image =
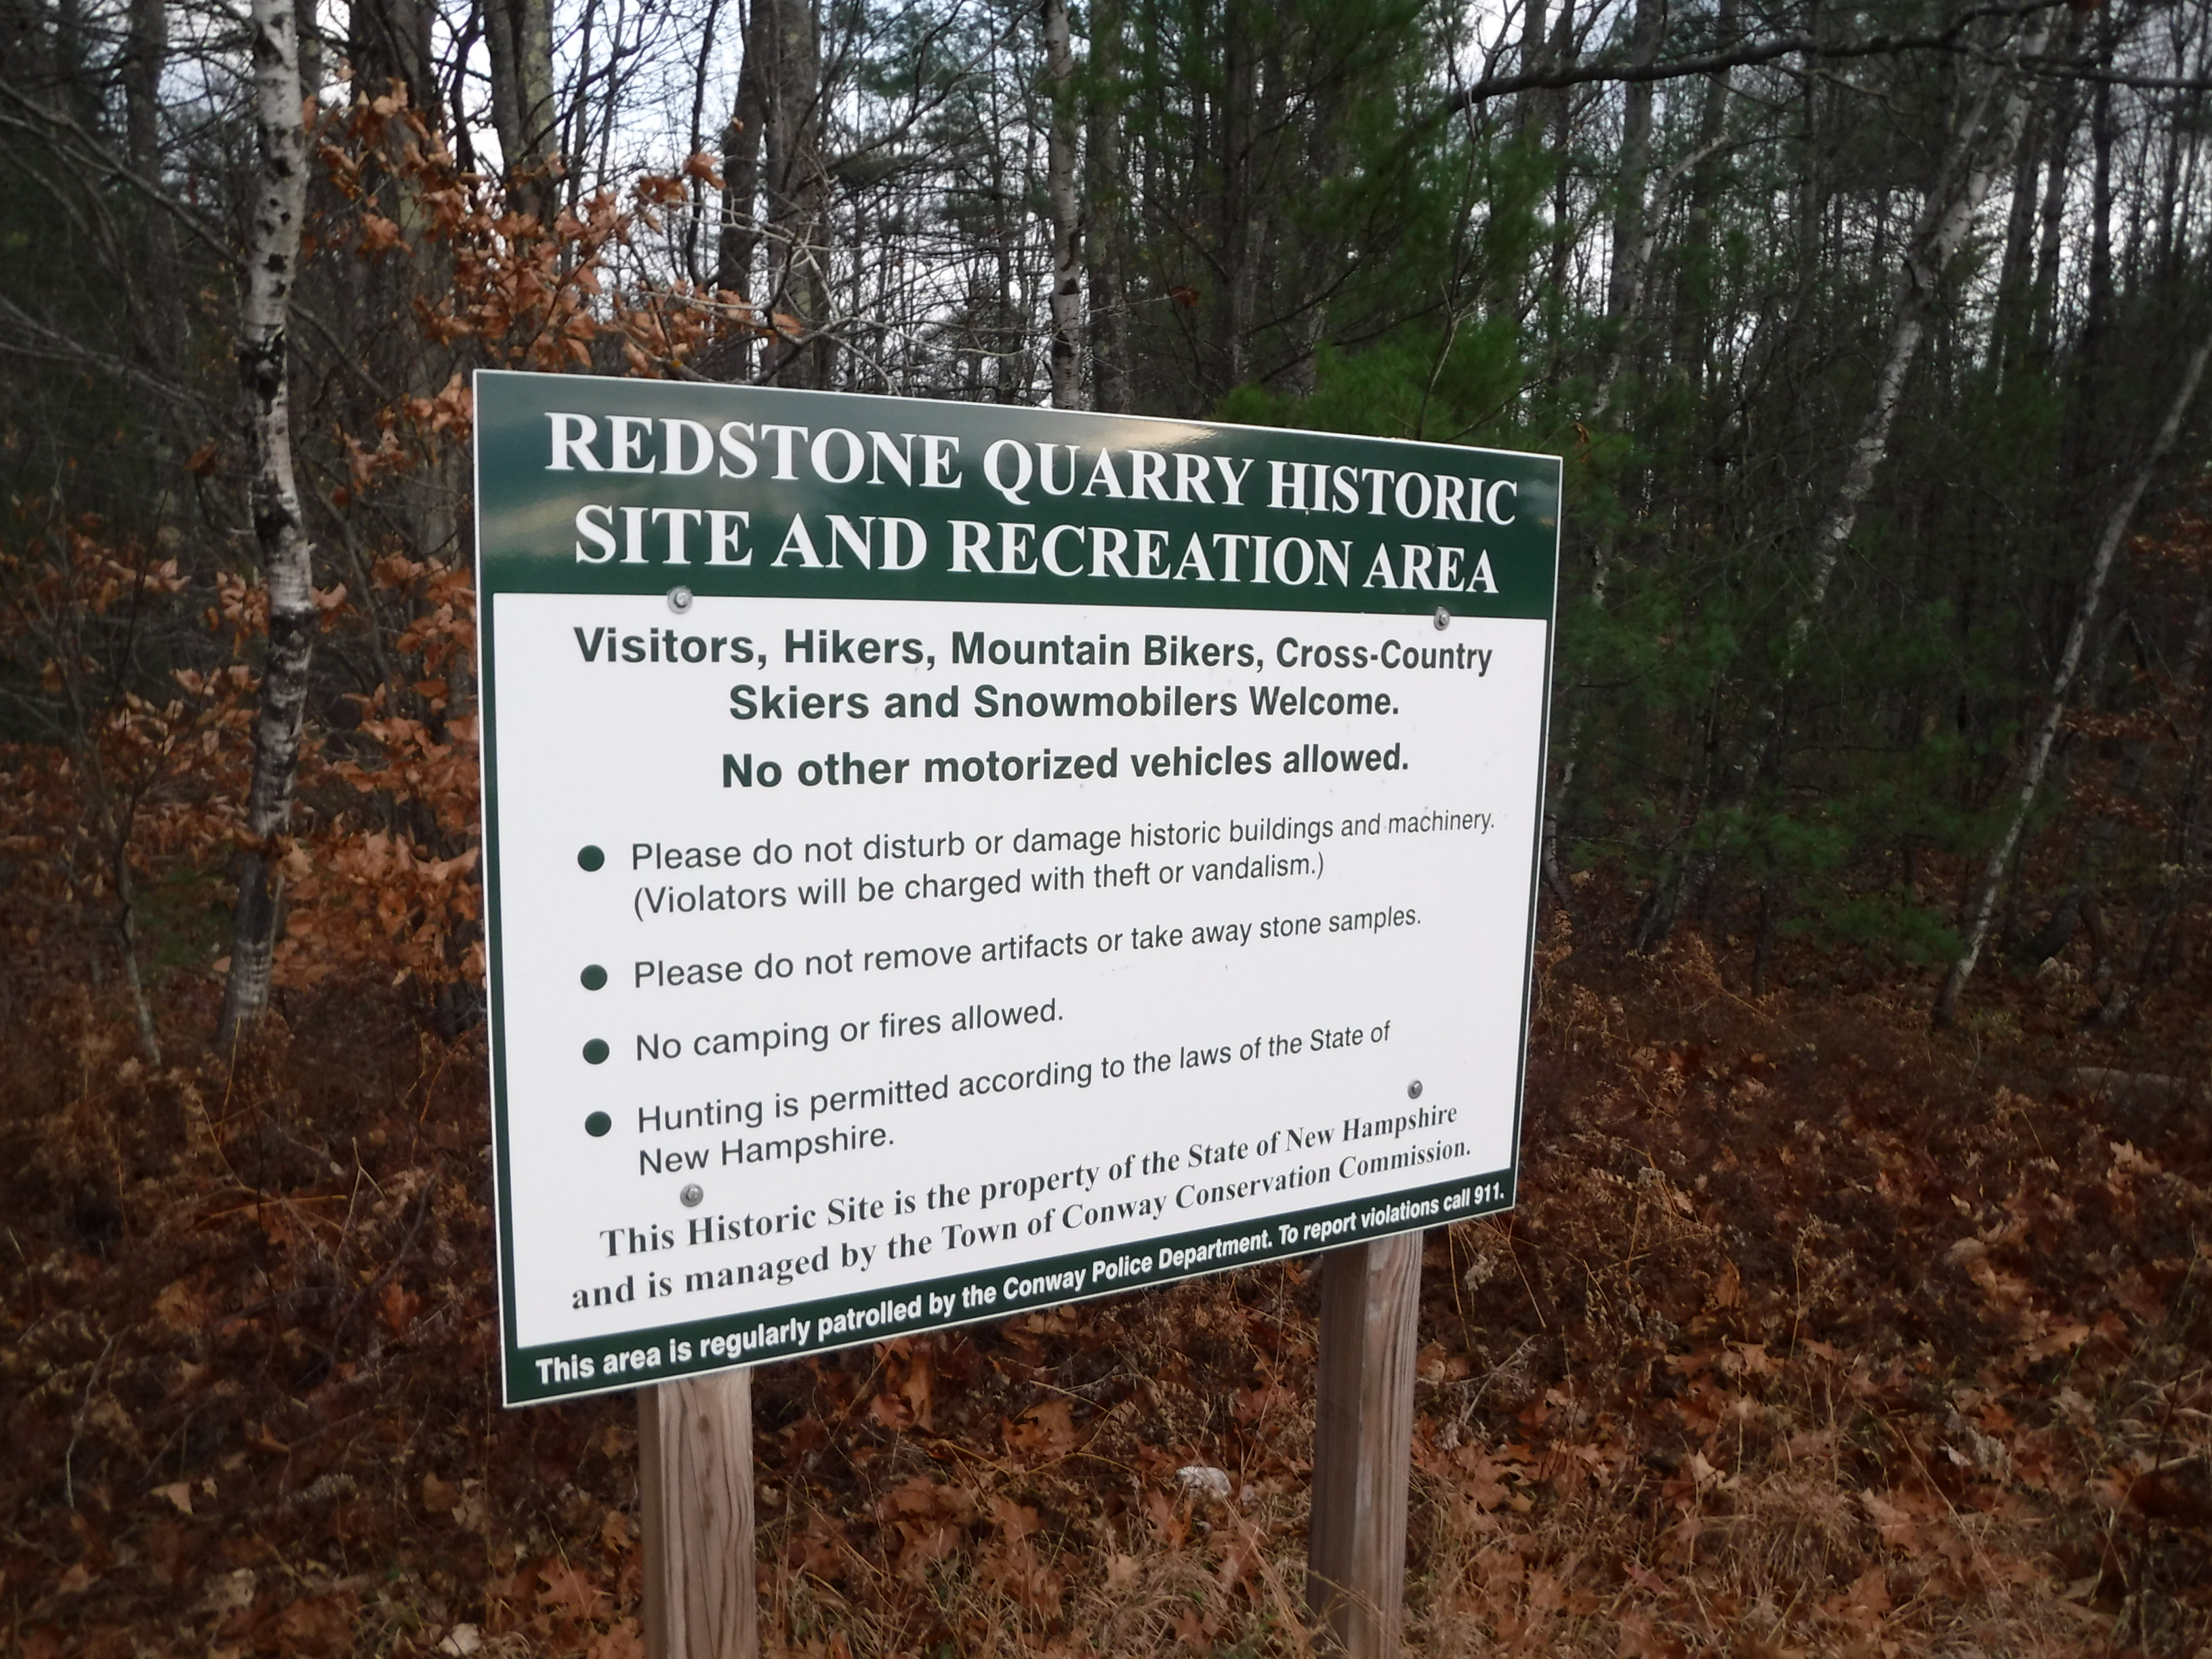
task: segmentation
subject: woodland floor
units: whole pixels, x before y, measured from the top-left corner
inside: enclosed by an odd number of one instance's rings
[[[1748,948],[1684,934],[1653,958],[1575,948],[1556,917],[1547,925],[1517,1212],[1431,1233],[1425,1247],[1409,1595],[1412,1646],[1421,1654],[2212,1655],[2212,1132],[2203,985],[2174,985],[2117,1034],[2078,1030],[2087,994],[2061,965],[2032,979],[1985,969],[1959,1030],[1928,1030],[1929,981],[1791,956],[1789,988],[1748,994]],[[496,1407],[481,1036],[441,1039],[392,991],[297,996],[234,1072],[190,1042],[213,1024],[214,991],[184,981],[163,989],[169,1066],[149,1069],[120,1012],[80,988],[32,998],[19,956],[0,1097],[0,1636],[22,1655],[630,1655],[639,1652],[635,1403],[627,1396],[507,1413]],[[1316,1274],[1304,1261],[762,1370],[755,1381],[763,1626],[772,1654],[1298,1654]],[[1197,1463],[1229,1473],[1226,1501],[1185,1494],[1175,1472]]]

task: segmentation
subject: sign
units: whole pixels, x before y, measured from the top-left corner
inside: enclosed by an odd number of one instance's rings
[[[618,1389],[1010,1313],[1449,1222],[1513,1203],[1532,948],[1561,471],[1556,459],[1432,445],[1055,411],[677,383],[487,372],[475,382],[489,991],[506,1399],[521,1403]]]

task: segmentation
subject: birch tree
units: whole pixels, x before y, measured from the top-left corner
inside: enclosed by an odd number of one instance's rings
[[[1043,0],[1042,30],[1049,98],[1048,153],[1048,193],[1052,225],[1053,270],[1051,278],[1049,365],[1052,403],[1055,408],[1072,409],[1082,406],[1078,331],[1080,325],[1081,276],[1079,258],[1079,223],[1075,196],[1077,155],[1073,84],[1074,66],[1066,0]]]
[[[269,1003],[286,852],[316,625],[311,581],[311,548],[295,477],[289,394],[291,301],[300,251],[306,190],[307,143],[298,64],[297,20],[292,0],[253,0],[251,12],[256,173],[236,349],[252,452],[252,514],[267,605],[267,647],[261,680],[229,965],[217,1037],[226,1049],[264,1012]]]
[[[1887,341],[1876,374],[1873,398],[1849,452],[1845,470],[1814,532],[1804,593],[1789,627],[1788,647],[1791,658],[1800,649],[1823,605],[1837,565],[1887,455],[1907,380],[1941,300],[1945,271],[1971,228],[1995,180],[2009,169],[2030,110],[2029,92],[2014,74],[1999,66],[1990,70],[1953,126],[1951,137],[1905,256],[1894,290]],[[2033,24],[2013,53],[2014,61],[2040,55],[2051,28],[2045,16]],[[1995,131],[1984,135],[1988,111],[2002,90],[2004,94]]]
[[[2158,466],[2177,441],[2212,354],[2212,335],[2206,336],[2191,355],[2157,437],[2139,463],[2105,523],[2050,686],[2047,703],[2031,738],[2022,762],[2014,804],[2004,830],[1989,852],[1966,911],[1964,947],[1947,973],[1933,1010],[1937,1024],[1948,1024],[1954,1018],[1959,997],[1975,970],[1989,934],[1999,891],[2042,785],[2119,547]]]

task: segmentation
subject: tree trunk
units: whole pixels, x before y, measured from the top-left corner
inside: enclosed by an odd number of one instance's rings
[[[483,13],[491,86],[493,123],[500,141],[510,200],[516,210],[544,217],[551,204],[546,172],[551,161],[555,120],[552,79],[550,0],[487,0]]]
[[[2100,417],[2112,386],[2112,335],[2115,315],[2112,221],[2115,202],[2113,165],[2118,135],[2110,82],[2100,82],[2092,93],[2089,126],[2091,144],[2090,236],[2087,264],[2086,307],[2075,356],[2075,405],[2067,425],[2064,465],[2077,486],[2087,495],[2111,451]],[[2108,70],[2113,61],[2114,31],[2108,19],[2100,31],[2099,64]]]
[[[1052,328],[1049,364],[1052,404],[1058,409],[1083,407],[1078,334],[1080,324],[1081,282],[1079,260],[1079,223],[1075,179],[1077,160],[1073,83],[1073,64],[1066,0],[1045,0],[1042,15],[1043,42],[1050,97],[1050,125],[1048,140],[1048,193],[1052,224],[1053,270],[1050,308]]]
[[[770,58],[763,80],[769,100],[766,123],[770,286],[769,322],[775,330],[763,377],[781,385],[821,388],[828,384],[827,287],[823,265],[829,253],[823,232],[823,179],[818,145],[822,61],[811,0],[754,0],[772,15],[767,33]]]
[[[1646,244],[1644,240],[1644,187],[1650,156],[1654,83],[1645,81],[1631,82],[1625,90],[1623,131],[1617,177],[1605,314],[1608,320],[1626,319],[1640,294]],[[1637,0],[1631,59],[1639,68],[1655,62],[1667,20],[1667,0]]]
[[[1992,363],[2001,375],[2021,360],[2027,333],[2031,292],[2041,128],[2055,113],[2046,102],[2033,113],[2015,160],[1992,327]]]
[[[1559,89],[1547,94],[1551,150],[1556,159],[1549,277],[1552,294],[1563,301],[1566,291],[1575,238],[1571,231],[1574,160],[1570,149],[1572,104],[1569,91]],[[1563,0],[1556,19],[1547,63],[1552,68],[1570,66],[1575,56],[1575,0]],[[1553,356],[1554,380],[1562,364],[1557,349]]]
[[[167,0],[131,0],[128,9],[129,46],[122,67],[126,146],[131,166],[143,179],[159,183],[163,169],[161,82],[170,56]],[[157,207],[145,216],[145,268],[136,290],[146,296],[140,319],[143,346],[151,362],[166,368],[173,367],[189,338],[174,221]]]
[[[704,121],[709,67],[722,0],[708,0],[702,27],[698,61],[695,67],[687,157],[702,153],[705,144]],[[706,212],[707,180],[691,178],[683,248],[683,264],[685,276],[696,286],[705,286],[705,276],[699,262],[700,234]]]
[[[2063,246],[2069,163],[2079,115],[2078,101],[2070,85],[2063,92],[2061,103],[2051,121],[2042,200],[2030,323],[2035,360],[2046,366],[2056,349],[2058,275]]]
[[[268,1006],[281,892],[281,867],[300,750],[316,617],[311,591],[311,550],[295,481],[289,408],[289,313],[301,237],[307,159],[293,0],[252,0],[252,20],[258,167],[237,354],[253,442],[252,514],[268,605],[268,644],[260,690],[231,956],[217,1040],[228,1048]]]
[[[1222,89],[1216,112],[1214,163],[1218,180],[1216,238],[1218,284],[1213,303],[1213,360],[1203,381],[1217,395],[1239,385],[1247,378],[1257,254],[1253,167],[1258,87],[1259,28],[1262,27],[1257,8],[1231,1],[1224,9],[1219,44],[1223,57]]]
[[[1121,13],[1119,0],[1095,0],[1091,9],[1091,36],[1086,90],[1085,223],[1082,240],[1090,318],[1094,409],[1125,414],[1133,408],[1128,356],[1128,322],[1122,254],[1122,200],[1120,81],[1121,58]]]
[[[143,177],[158,179],[161,166],[160,124],[160,83],[169,51],[166,0],[130,0],[128,13],[128,47],[121,65],[121,81],[125,95],[126,145],[131,164]],[[156,221],[166,222],[166,216],[155,215]]]
[[[2012,814],[1997,844],[1992,848],[1968,910],[1965,947],[1946,976],[1933,1011],[1936,1023],[1948,1024],[1954,1014],[1958,998],[1974,970],[1987,939],[2000,887],[2039,789],[2110,571],[2126,531],[2159,464],[2176,442],[2212,351],[2212,334],[2197,346],[2160,432],[2106,520],[2051,684],[2049,703],[2030,741]]]
[[[1518,64],[1522,74],[1538,74],[1548,66],[1546,36],[1547,9],[1544,0],[1524,0],[1522,35],[1518,49]],[[1519,94],[1515,124],[1524,141],[1535,142],[1550,108],[1548,94],[1532,88]]]
[[[384,95],[395,81],[406,91],[411,106],[424,113],[438,109],[431,35],[432,9],[423,0],[361,0],[349,9],[348,57],[354,69],[353,90],[356,99]]]
[[[769,27],[773,21],[773,0],[753,0],[743,31],[742,59],[733,112],[722,138],[722,168],[725,185],[723,222],[719,241],[716,287],[752,302],[766,291],[757,283],[754,267],[759,244],[759,196],[762,153],[766,128],[768,98],[764,78],[773,54]],[[729,378],[740,380],[750,378],[754,347],[750,335],[740,335],[736,344]],[[756,310],[751,320],[763,321]]]

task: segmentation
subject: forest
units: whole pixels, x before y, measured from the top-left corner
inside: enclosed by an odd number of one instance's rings
[[[487,1146],[469,377],[506,367],[1143,414],[1526,450],[1563,458],[1565,500],[1521,1203],[1425,1243],[1407,1638],[1421,1653],[2200,1655],[2212,1641],[2212,7],[2145,0],[0,0],[0,1621],[21,1654],[641,1654],[635,1407],[629,1397],[501,1411]],[[1301,1602],[1318,1272],[1309,1259],[761,1368],[754,1389],[763,1648],[806,1656],[1317,1652]]]

